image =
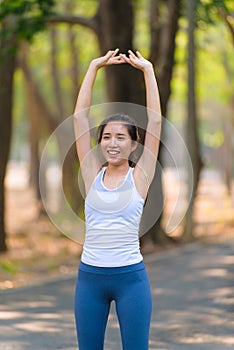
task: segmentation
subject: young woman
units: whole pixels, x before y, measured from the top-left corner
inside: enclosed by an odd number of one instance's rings
[[[138,52],[134,53],[129,49],[129,56],[118,54],[118,49],[108,51],[105,56],[92,60],[90,64],[80,89],[74,115],[77,150],[86,191],[85,207],[86,229],[86,236],[79,268],[75,297],[75,315],[79,350],[103,350],[105,330],[111,301],[115,301],[120,328],[123,350],[148,350],[148,343],[152,302],[148,277],[139,248],[139,225],[145,200],[154,175],[158,151],[161,123],[161,116],[159,94],[152,64]],[[145,82],[148,120],[143,152],[135,167],[130,167],[130,157],[138,145],[138,132],[135,124],[128,116],[116,114],[104,120],[99,127],[98,143],[106,163],[104,167],[91,146],[88,118],[92,95],[92,91],[98,69],[105,66],[125,63],[143,71]]]

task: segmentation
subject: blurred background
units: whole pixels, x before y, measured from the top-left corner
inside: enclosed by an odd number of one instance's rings
[[[217,241],[234,237],[234,189],[233,185],[234,165],[233,161],[234,145],[234,1],[189,0],[98,0],[40,0],[18,1],[0,0],[0,9],[0,212],[0,289],[11,288],[43,278],[75,272],[82,245],[66,237],[51,221],[43,205],[41,195],[53,207],[58,207],[60,199],[57,194],[58,185],[61,174],[58,166],[64,134],[50,145],[47,165],[40,171],[43,175],[39,187],[39,173],[41,156],[49,136],[67,118],[72,115],[79,87],[91,59],[104,54],[110,49],[119,48],[122,53],[129,49],[138,50],[153,63],[159,86],[163,115],[179,134],[185,146],[178,144],[176,134],[163,128],[164,145],[160,148],[159,161],[161,166],[157,170],[150,196],[150,210],[159,213],[158,219],[141,239],[142,250],[145,254],[199,239]],[[130,66],[111,67],[98,73],[93,96],[93,105],[105,102],[126,102],[142,105],[146,104],[142,74]],[[62,175],[63,189],[70,206],[76,214],[83,218],[83,200],[77,181],[79,166],[74,145],[72,144],[63,164]],[[193,174],[188,170],[184,148],[188,150],[193,167]],[[167,222],[173,217],[178,224],[171,230],[167,230]],[[178,179],[178,163],[183,176]],[[172,156],[165,146],[165,142],[173,152]],[[178,190],[183,192],[178,204]],[[147,207],[143,223],[147,220]]]

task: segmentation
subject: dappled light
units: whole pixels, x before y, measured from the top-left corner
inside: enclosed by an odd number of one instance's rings
[[[69,295],[73,293],[74,285],[69,278],[67,281],[63,281],[62,285],[58,286],[61,295],[53,295],[49,292],[49,288],[42,284],[34,287],[30,296],[27,294],[26,290],[12,291],[11,294],[1,294],[0,318],[1,326],[1,347],[7,350],[7,344],[13,346],[14,342],[17,342],[17,349],[32,349],[32,336],[33,338],[33,349],[39,349],[41,344],[42,348],[49,349],[54,349],[54,342],[57,337],[61,339],[61,343],[65,344],[72,339],[74,345],[76,341],[75,338],[74,323],[72,315],[72,299]],[[42,336],[45,338],[47,346],[42,345]],[[67,350],[69,346],[64,345]],[[56,312],[57,308],[59,308],[59,312]]]
[[[232,337],[226,337],[223,335],[217,336],[210,334],[198,334],[200,333],[196,334],[193,337],[189,338],[183,338],[183,337],[179,340],[181,343],[188,344],[209,344],[211,343],[215,345],[215,344],[219,344],[219,347],[221,344],[226,345],[233,345],[234,341],[234,336]]]
[[[223,244],[222,250],[219,249],[219,245],[215,244],[208,247],[204,244],[193,244],[168,254],[168,259],[164,260],[164,255],[159,253],[153,262],[153,255],[149,262],[148,269],[151,277],[152,289],[152,293],[155,297],[156,302],[154,307],[153,320],[151,324],[151,336],[152,340],[150,349],[189,349],[200,349],[198,345],[203,344],[201,349],[214,349],[221,350],[231,348],[234,344],[233,328],[234,326],[233,313],[234,315],[233,255],[229,254],[233,251],[233,240]]]

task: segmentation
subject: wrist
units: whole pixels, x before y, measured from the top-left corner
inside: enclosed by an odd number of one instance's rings
[[[93,59],[90,63],[89,68],[90,69],[96,72],[97,72],[100,67],[101,66],[98,66],[97,62],[94,60]]]
[[[148,65],[144,67],[143,72],[147,74],[150,73],[151,75],[153,71],[154,72],[153,66],[151,62],[149,65],[148,63]]]

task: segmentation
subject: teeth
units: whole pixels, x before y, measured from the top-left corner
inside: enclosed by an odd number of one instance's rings
[[[109,154],[114,155],[118,154],[120,152],[116,151],[108,151]]]

